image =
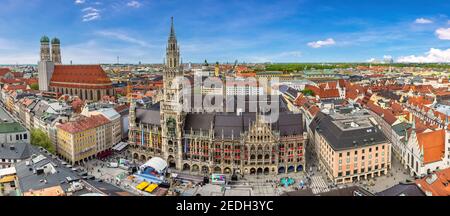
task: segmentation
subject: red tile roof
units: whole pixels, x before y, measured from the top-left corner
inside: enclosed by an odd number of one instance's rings
[[[119,113],[124,111],[130,108],[129,107],[129,106],[125,104],[121,104],[123,105],[120,105],[114,108],[116,111],[117,112]]]
[[[74,110],[75,113],[81,113],[82,109],[82,108],[84,105],[84,101],[78,98],[76,98],[76,99],[72,101],[71,105],[73,110]]]
[[[325,90],[322,88],[321,88],[314,86],[310,85],[306,85],[305,88],[306,89],[308,89],[314,92],[315,95],[320,97],[322,99],[334,98],[338,98],[340,97],[339,92],[336,88],[332,89]]]
[[[315,116],[319,111],[320,113],[320,108],[315,105],[311,106],[309,110],[308,110],[312,116]]]
[[[417,134],[417,138],[420,149],[424,148],[423,149],[424,151],[424,163],[429,163],[439,161],[444,157],[445,145],[445,130],[439,130],[435,131],[422,133]]]
[[[71,85],[86,86],[98,85],[107,86],[112,86],[112,82],[100,65],[56,65],[51,80],[50,86],[71,87],[74,86],[61,86],[65,84]]]
[[[358,95],[358,92],[356,90],[352,89],[350,91],[349,89],[346,93],[346,98],[354,100],[357,99]]]
[[[11,72],[9,68],[0,68],[0,76],[3,76],[8,73]]]
[[[95,128],[108,123],[110,122],[107,118],[102,115],[94,115],[90,117],[83,117],[72,122],[69,122],[56,126],[60,129],[70,133],[76,133],[84,131],[90,129]]]
[[[408,103],[414,105],[419,105],[419,106],[432,104],[433,102],[433,101],[422,96],[417,96],[419,97],[412,97],[408,98]]]
[[[392,111],[388,109],[384,109],[383,112],[383,119],[390,125],[391,125],[398,120],[397,119],[394,114],[393,116],[393,114]]]
[[[14,72],[12,73],[15,78],[22,78],[23,77],[23,73],[21,72]]]
[[[25,90],[27,89],[27,85],[6,85],[2,88],[7,91],[16,90]]]
[[[404,109],[400,104],[396,102],[392,102],[391,107],[392,111],[395,113],[403,113]]]
[[[416,180],[416,184],[426,193],[431,191],[432,196],[450,196],[450,168],[445,169],[440,171],[437,171],[429,176],[426,177],[422,179]],[[433,179],[431,178],[435,178],[435,180],[433,181],[429,181]]]

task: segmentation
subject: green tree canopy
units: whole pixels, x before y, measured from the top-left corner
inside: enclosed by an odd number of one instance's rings
[[[31,132],[31,144],[37,146],[43,147],[44,148],[53,154],[56,153],[55,148],[50,139],[48,135],[43,131],[39,129],[33,129]]]
[[[301,91],[303,95],[310,96],[315,96],[314,92],[311,90],[306,88],[302,91]]]
[[[39,86],[38,83],[34,83],[30,85],[30,88],[34,90],[39,90]]]

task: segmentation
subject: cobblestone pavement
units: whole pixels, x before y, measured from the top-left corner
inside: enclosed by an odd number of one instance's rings
[[[103,160],[94,159],[87,162],[83,165],[87,170],[89,174],[96,177],[96,179],[100,179],[106,182],[117,186],[127,191],[136,195],[146,195],[141,192],[135,189],[135,186],[138,185],[127,178],[127,171],[120,168],[113,168],[107,167],[107,162],[101,161]],[[122,177],[121,181],[116,177]]]
[[[299,189],[299,183],[303,181],[306,188],[311,188],[314,194],[326,192],[330,191],[332,183],[327,178],[323,171],[318,170],[317,159],[313,154],[308,159],[306,172],[274,175],[246,175],[238,181],[224,187],[216,185],[195,186],[189,185],[184,185],[176,188],[188,195],[194,195],[199,194],[201,195],[228,196],[232,195],[237,196],[278,196],[286,192],[294,191]],[[126,171],[119,168],[111,168],[107,167],[107,162],[99,160],[93,160],[86,163],[85,166],[90,174],[105,181],[116,185],[128,191],[138,195],[147,195],[135,188],[137,182],[127,178]],[[392,167],[388,174],[371,180],[348,184],[339,186],[342,187],[356,185],[364,188],[373,193],[377,193],[404,181],[412,179],[405,171],[399,161],[395,157],[392,160]],[[280,179],[285,177],[294,178],[295,184],[288,187],[279,186]],[[115,159],[120,158],[127,158],[125,154],[119,155],[116,154],[109,158]],[[123,175],[122,180],[118,181],[115,177]]]
[[[391,170],[389,170],[388,174],[383,176],[378,177],[368,181],[361,181],[355,184],[356,185],[366,188],[368,190],[373,193],[377,193],[387,189],[401,182],[412,181],[415,179],[409,175],[406,171],[403,166],[397,158],[393,157],[391,163]]]

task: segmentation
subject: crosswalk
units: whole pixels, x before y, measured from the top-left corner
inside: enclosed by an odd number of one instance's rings
[[[322,176],[312,176],[311,179],[311,184],[310,186],[314,194],[322,193],[330,191],[330,188],[329,190],[328,186]]]

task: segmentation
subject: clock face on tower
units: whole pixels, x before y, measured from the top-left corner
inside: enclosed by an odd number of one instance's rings
[[[167,126],[167,132],[169,137],[175,137],[176,131],[176,123],[175,119],[174,119],[170,117],[167,120],[166,124]]]

